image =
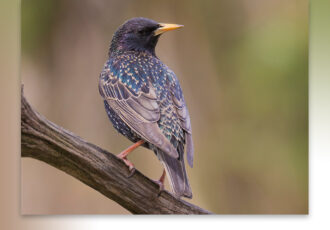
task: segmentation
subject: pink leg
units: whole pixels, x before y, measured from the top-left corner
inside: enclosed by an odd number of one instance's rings
[[[127,158],[128,155],[135,149],[141,145],[145,143],[145,141],[143,140],[141,140],[135,143],[131,146],[126,149],[116,156],[121,159],[122,159],[127,166],[128,166],[130,171],[134,170],[134,166]]]
[[[158,197],[164,189],[164,184],[166,173],[165,169],[164,169],[162,174],[159,180],[155,181],[159,186],[159,190]]]

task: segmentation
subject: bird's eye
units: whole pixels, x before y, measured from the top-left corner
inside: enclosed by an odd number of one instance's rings
[[[141,29],[143,30],[139,30],[138,33],[143,36],[147,35],[149,31],[145,29]]]

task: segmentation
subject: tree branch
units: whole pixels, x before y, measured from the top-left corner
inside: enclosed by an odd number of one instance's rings
[[[178,199],[166,191],[162,192],[159,197],[157,196],[159,188],[157,184],[142,174],[137,169],[133,176],[128,179],[129,171],[125,164],[114,155],[94,145],[87,142],[81,138],[57,125],[51,122],[41,115],[34,111],[24,97],[22,86],[21,103],[21,151],[22,157],[29,157],[40,160],[57,168],[76,178],[106,196],[134,214],[210,214],[210,212],[180,199]]]

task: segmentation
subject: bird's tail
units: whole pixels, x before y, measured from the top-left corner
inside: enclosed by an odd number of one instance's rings
[[[184,160],[184,156],[180,157],[180,159],[176,159],[172,157],[160,150],[157,150],[157,155],[160,160],[163,164],[169,179],[170,184],[172,189],[172,191],[175,195],[175,196],[179,197],[183,196],[188,198],[192,198],[192,193],[191,189],[186,172]]]

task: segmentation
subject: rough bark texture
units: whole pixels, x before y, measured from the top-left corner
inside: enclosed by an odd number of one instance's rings
[[[134,214],[210,214],[210,212],[180,199],[176,198],[166,191],[162,192],[158,197],[158,185],[154,182],[136,170],[133,176],[129,178],[129,171],[126,165],[114,155],[92,144],[87,142],[74,134],[51,122],[41,115],[34,111],[24,97],[22,87],[21,104],[21,151],[22,157],[29,157],[40,160],[57,168],[76,178],[106,196]]]

